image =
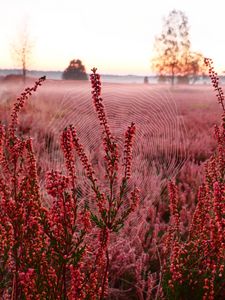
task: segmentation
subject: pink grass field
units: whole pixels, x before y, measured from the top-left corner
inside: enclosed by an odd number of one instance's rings
[[[213,130],[214,125],[220,123],[221,110],[216,100],[215,93],[211,86],[202,85],[198,86],[179,85],[172,88],[166,85],[115,84],[103,83],[103,99],[110,125],[120,140],[125,127],[132,121],[139,125],[136,141],[139,145],[135,151],[143,151],[139,155],[149,156],[149,165],[153,161],[161,168],[165,163],[169,164],[171,159],[175,159],[177,164],[182,164],[183,160],[187,160],[184,169],[190,164],[199,166],[212,154],[216,146]],[[91,151],[90,155],[94,161],[101,144],[99,126],[95,112],[92,105],[90,89],[90,83],[86,82],[47,80],[43,85],[31,98],[23,109],[19,118],[20,122],[19,129],[23,134],[31,135],[37,144],[35,150],[41,162],[39,167],[60,163],[61,152],[59,148],[59,136],[61,131],[70,124],[74,124],[86,149]],[[0,114],[3,121],[9,118],[9,111],[13,102],[23,89],[23,83],[10,81],[0,81]],[[50,152],[54,151],[54,163],[52,157],[44,162],[45,157],[42,151],[45,147]],[[167,153],[167,157],[164,161],[158,157]],[[33,80],[29,78],[27,85],[32,84]],[[178,152],[182,153],[181,161],[179,161]],[[173,163],[174,170],[170,170],[172,174],[177,172]],[[53,149],[51,137],[54,141],[55,149]],[[148,172],[153,172],[148,168]]]
[[[138,207],[131,213],[118,233],[112,233],[108,242],[107,257],[109,264],[107,268],[107,280],[102,280],[105,287],[94,295],[80,292],[79,296],[71,296],[72,292],[63,298],[61,293],[55,299],[135,299],[141,300],[156,299],[224,299],[225,293],[223,264],[224,254],[220,253],[220,261],[214,275],[222,276],[223,280],[219,281],[206,272],[201,279],[191,273],[190,277],[180,271],[182,259],[187,262],[178,252],[185,256],[186,246],[185,242],[188,238],[199,199],[199,186],[205,182],[205,164],[217,149],[218,143],[214,136],[214,125],[220,125],[222,112],[212,87],[207,85],[196,86],[180,85],[172,87],[165,85],[118,84],[102,83],[102,97],[109,125],[118,147],[119,153],[123,153],[124,133],[131,122],[135,122],[136,132],[133,147],[131,171],[131,177],[127,186],[127,192],[131,192],[137,186],[140,190],[140,201]],[[17,133],[18,137],[32,137],[41,196],[44,206],[51,209],[55,199],[46,190],[46,172],[57,169],[66,175],[66,160],[61,149],[60,137],[64,129],[72,123],[84,148],[88,159],[92,165],[101,188],[110,191],[106,185],[104,151],[102,147],[102,131],[93,104],[90,82],[64,81],[46,80],[26,102],[20,113]],[[0,118],[3,125],[8,126],[10,122],[10,111],[17,97],[23,90],[24,86],[22,82],[2,79],[0,83]],[[75,155],[76,171],[76,188],[79,205],[83,208],[85,204],[100,218],[101,216],[91,194],[91,189],[78,155]],[[53,299],[44,293],[32,297],[23,284],[18,290],[22,294],[23,287],[28,298],[12,298],[12,287],[7,286],[7,292],[0,287],[0,296],[4,299]],[[179,240],[174,232],[172,247],[166,234],[176,227],[179,214]],[[94,228],[92,233],[87,233],[87,242],[92,242],[98,229]],[[172,249],[165,259],[165,244]],[[125,212],[129,207],[128,198],[124,197],[127,202],[123,204]],[[33,86],[33,80],[28,78],[25,86]],[[118,180],[123,178],[118,169]],[[193,292],[189,291],[192,285],[196,288]],[[123,162],[123,158],[119,154],[119,162]],[[104,270],[104,260],[100,264]],[[175,186],[180,197],[176,196]],[[83,262],[86,267],[88,258]],[[90,252],[95,253],[91,246]],[[217,235],[216,229],[212,234]],[[210,260],[208,265],[214,264]]]

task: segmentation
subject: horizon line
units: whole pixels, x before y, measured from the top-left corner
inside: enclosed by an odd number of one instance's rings
[[[129,76],[144,77],[159,76],[156,74],[151,73],[147,75],[145,74],[122,74],[116,73],[118,74],[110,73],[104,73],[98,72],[101,74],[99,75],[108,76]],[[45,73],[43,72],[58,73],[62,73],[65,71],[55,70],[46,70],[30,69],[32,70],[27,70],[27,72],[40,72]],[[18,68],[0,68],[0,73],[1,71],[5,71],[9,72],[11,71],[22,72],[22,69]],[[89,75],[92,73],[87,72],[85,72]],[[20,74],[15,74],[18,75]]]

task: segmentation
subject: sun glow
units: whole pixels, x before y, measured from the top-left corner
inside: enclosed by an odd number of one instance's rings
[[[45,0],[36,1],[20,0],[22,1],[10,0],[1,5],[2,16],[0,22],[1,29],[0,34],[1,38],[0,51],[0,68],[13,68],[18,66],[12,56],[10,50],[10,46],[15,40],[24,23],[26,22],[30,37],[34,45],[30,62],[29,69],[48,70],[64,70],[71,59],[79,58],[83,61],[88,72],[93,65],[100,66],[102,73],[123,74],[141,74],[146,75],[150,73],[150,60],[152,56],[154,37],[161,32],[163,18],[174,8],[182,10],[187,14],[189,21],[192,50],[202,52],[205,56],[214,58],[216,68],[220,71],[225,70],[224,54],[225,50],[225,38],[215,29],[222,26],[223,14],[223,0],[218,0],[214,6],[204,5],[204,15],[202,11],[202,5],[193,0],[187,1],[170,0],[166,2],[162,0],[155,2],[147,0],[133,1],[123,0],[107,1],[99,0],[93,1],[89,0],[77,1],[68,0],[62,1]]]

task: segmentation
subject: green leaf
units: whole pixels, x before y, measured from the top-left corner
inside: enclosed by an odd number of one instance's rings
[[[98,226],[96,227],[103,228],[105,227],[104,221],[103,223],[102,219],[98,219],[98,218],[95,214],[91,213],[91,220]]]

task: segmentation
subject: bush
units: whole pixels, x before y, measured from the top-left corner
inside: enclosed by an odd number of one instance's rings
[[[214,71],[211,60],[207,59],[205,61],[210,71],[210,77],[215,90],[217,91],[217,98],[219,103],[222,107],[223,112],[220,126],[215,125],[215,136],[217,143],[217,148],[215,152],[205,164],[205,181],[199,186],[197,203],[189,229],[187,237],[182,236],[180,228],[180,201],[177,187],[172,181],[169,185],[170,211],[170,228],[165,237],[163,273],[162,285],[166,299],[220,299],[224,299],[225,283],[224,279],[225,271],[225,255],[224,248],[225,240],[224,236],[225,224],[225,184],[224,180],[225,160],[225,118],[224,97],[217,75]]]
[[[86,73],[84,65],[83,65],[81,60],[77,59],[78,60],[73,59],[75,60],[71,60],[69,65],[63,73],[62,75],[62,79],[67,80],[88,80],[88,77]]]
[[[31,138],[18,137],[18,115],[24,104],[45,78],[40,78],[32,88],[26,88],[14,105],[9,126],[0,125],[0,253],[0,299],[60,299],[78,299],[102,299],[107,295],[109,261],[108,246],[111,232],[118,232],[132,211],[137,207],[139,198],[139,191],[136,187],[128,194],[127,187],[131,174],[132,146],[135,133],[135,124],[132,122],[125,133],[123,163],[121,168],[120,185],[117,180],[119,161],[118,146],[110,130],[101,97],[101,84],[99,75],[94,68],[91,76],[93,101],[102,129],[103,144],[105,153],[105,175],[109,188],[105,191],[101,190],[100,185],[83,147],[78,138],[75,128],[71,125],[61,133],[61,146],[65,160],[66,174],[56,170],[48,171],[46,175],[46,192],[53,201],[52,206],[48,209],[43,206],[44,198],[41,194],[35,158]],[[90,210],[88,203],[80,203],[78,198],[75,157],[75,153],[80,160],[91,189],[92,193],[89,197],[95,199],[95,210]]]

